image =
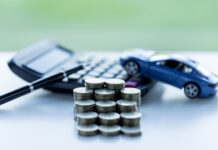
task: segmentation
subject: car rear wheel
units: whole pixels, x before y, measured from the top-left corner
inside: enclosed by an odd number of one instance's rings
[[[124,67],[128,74],[132,76],[138,73],[139,73],[140,68],[139,67],[139,66],[136,62],[132,61],[128,61],[125,65]]]
[[[185,85],[184,90],[185,95],[190,98],[197,98],[195,97],[199,96],[200,92],[200,89],[198,85],[194,83],[189,83]]]

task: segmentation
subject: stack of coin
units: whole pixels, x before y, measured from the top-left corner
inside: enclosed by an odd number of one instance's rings
[[[77,113],[87,112],[91,111],[95,111],[95,101],[93,100],[75,100],[74,105],[74,118],[76,121],[76,117]]]
[[[118,135],[120,133],[121,127],[118,125],[114,125],[110,126],[100,125],[99,128],[100,133],[105,136],[111,136]]]
[[[124,126],[138,126],[140,125],[141,113],[139,112],[124,112],[126,113],[121,113],[120,117],[121,115],[121,124]]]
[[[85,112],[81,113],[78,113],[77,116],[77,120],[79,125],[87,125],[96,124],[97,123],[98,115],[96,112]]]
[[[99,122],[100,126],[99,127],[99,131],[102,135],[107,136],[112,136],[116,135],[120,133],[121,128],[119,124],[120,120],[120,115],[118,113],[114,112],[110,113],[103,113],[99,114]]]
[[[94,96],[95,100],[100,101],[114,100],[115,94],[116,93],[112,90],[106,89],[99,89],[95,90]]]
[[[125,84],[125,81],[121,79],[109,79],[105,81],[105,85],[107,89],[114,90],[115,92],[115,100],[118,100],[120,97],[120,90],[124,88]]]
[[[97,101],[96,104],[96,111],[99,113],[104,113],[115,112],[116,110],[116,103],[113,101]]]
[[[120,113],[123,112],[133,112],[138,111],[138,107],[136,102],[134,101],[124,100],[120,99],[122,100],[118,100],[116,103],[117,103],[118,110]]]
[[[104,88],[104,80],[99,78],[88,78],[86,79],[85,80],[85,84],[86,88],[91,89],[100,89]]]
[[[107,89],[116,90],[122,90],[120,89],[124,88],[125,84],[125,81],[121,79],[109,79],[105,81],[105,84]]]
[[[124,135],[133,136],[140,135],[141,133],[140,125],[141,113],[138,112],[141,101],[141,93],[139,89],[133,88],[124,88],[125,84],[125,81],[118,79],[108,79],[106,80],[94,78],[86,78],[85,81],[85,87],[77,88],[73,90],[74,94],[74,110],[75,118],[77,122],[77,126],[78,134],[85,136],[94,135],[99,133],[105,136],[111,136],[119,134],[121,131]]]
[[[110,113],[103,113],[99,114],[99,122],[101,125],[112,126],[110,125],[115,125],[119,124],[120,119],[120,115],[118,113],[114,112]]]
[[[97,134],[98,132],[98,125],[94,124],[90,125],[80,125],[78,124],[76,128],[78,132],[79,135],[86,136],[92,136]]]
[[[93,90],[92,89],[88,89],[85,87],[78,87],[80,88],[76,88],[73,90],[74,96],[74,100],[86,100],[94,98],[93,97]]]
[[[137,102],[138,108],[141,104],[141,91],[139,89],[135,88],[123,88],[121,91],[121,99],[133,101]]]
[[[142,133],[140,126],[133,127],[123,126],[122,125],[121,131],[124,135],[131,136],[137,136],[141,135],[141,131]]]
[[[137,112],[123,112],[125,113],[121,113],[121,123],[122,127],[121,130],[124,135],[133,136],[139,135],[141,134],[140,123],[141,117],[141,113]]]

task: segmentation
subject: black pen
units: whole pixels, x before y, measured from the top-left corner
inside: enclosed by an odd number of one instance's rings
[[[0,105],[1,105],[10,101],[14,99],[22,96],[32,92],[37,89],[42,88],[50,84],[60,80],[77,71],[83,68],[81,67],[83,66],[79,66],[66,70],[61,70],[61,71],[49,76],[43,77],[37,80],[32,82],[25,86],[10,92],[1,96],[0,97]]]

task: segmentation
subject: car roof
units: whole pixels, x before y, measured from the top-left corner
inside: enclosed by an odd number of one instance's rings
[[[191,67],[195,68],[198,64],[197,62],[193,60],[188,57],[181,55],[177,54],[169,55],[158,54],[160,55],[155,55],[152,57],[151,57],[150,61],[154,61],[169,60],[174,60],[185,64],[190,66]]]
[[[195,68],[198,64],[197,62],[190,58],[182,55],[176,54],[174,54],[170,56],[169,59],[178,61],[185,64]]]

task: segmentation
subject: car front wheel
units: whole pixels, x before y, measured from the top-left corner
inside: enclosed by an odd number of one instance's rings
[[[126,63],[124,67],[128,74],[132,76],[138,73],[139,73],[139,69],[140,71],[139,66],[136,62],[132,61],[130,61]]]
[[[184,90],[185,95],[190,98],[197,98],[195,97],[199,96],[200,92],[200,89],[198,85],[194,83],[189,83],[185,85]]]

